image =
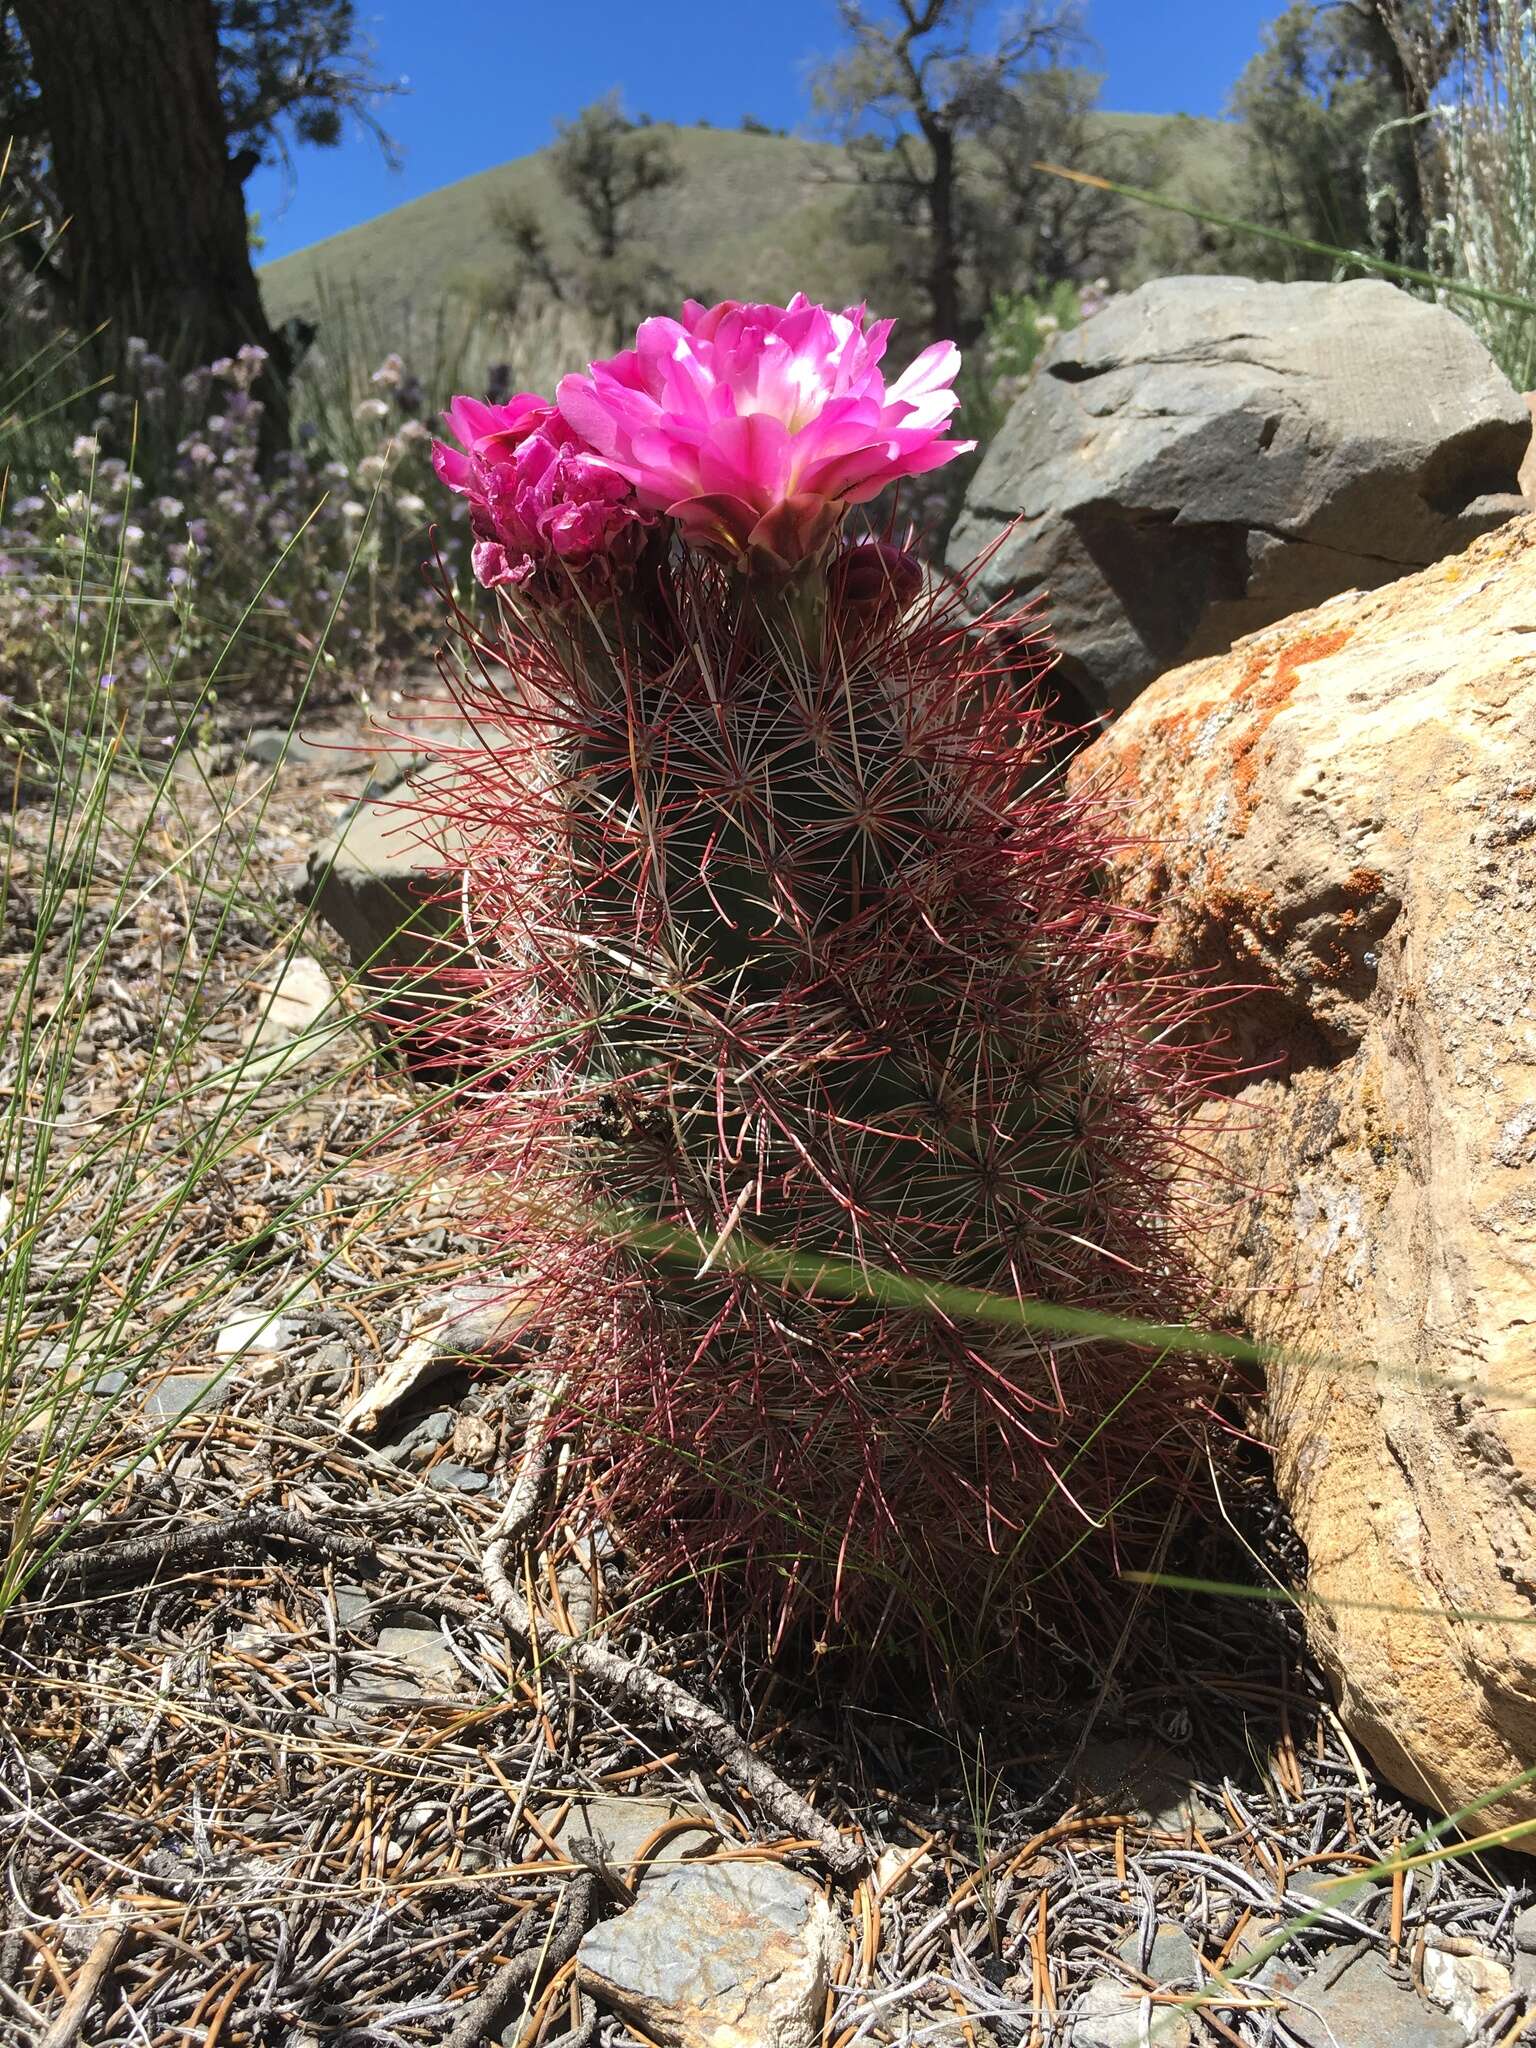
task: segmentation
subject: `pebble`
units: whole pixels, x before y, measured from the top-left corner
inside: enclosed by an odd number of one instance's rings
[[[362,1587],[348,1582],[336,1581],[333,1595],[338,1627],[350,1628],[366,1614],[374,1604],[372,1596]]]
[[[1163,1923],[1156,1927],[1149,1953],[1142,1955],[1142,1933],[1137,1929],[1121,1943],[1117,1951],[1123,1960],[1162,1986],[1192,1989],[1198,1985],[1200,1976],[1198,1956],[1193,1943],[1184,1928],[1175,1923]]]
[[[1205,1831],[1227,1827],[1227,1818],[1194,1789],[1190,1762],[1152,1738],[1112,1738],[1088,1743],[1072,1767],[1072,1778],[1095,1802],[1111,1810],[1128,1811],[1151,1832],[1186,1835],[1192,1818]]]
[[[243,749],[246,760],[265,765],[317,764],[330,766],[339,774],[352,773],[369,763],[358,753],[355,743],[348,749],[342,735],[332,734],[325,739],[310,740],[300,733],[282,727],[258,728],[245,738]]]
[[[1487,2011],[1507,1999],[1514,1986],[1511,1970],[1493,1955],[1479,1948],[1468,1954],[1456,1954],[1430,1945],[1423,1956],[1422,1975],[1427,1995],[1470,2033],[1477,2029]]]
[[[401,1464],[416,1462],[432,1450],[447,1442],[452,1433],[455,1419],[451,1411],[444,1410],[432,1413],[420,1420],[404,1433],[398,1441],[382,1453],[391,1463]]]
[[[334,990],[322,965],[311,956],[299,953],[287,961],[273,978],[259,986],[258,1005],[248,1038],[249,1045],[258,1052],[284,1046],[314,1030],[334,1002]],[[305,1048],[306,1056],[320,1050],[319,1040]],[[253,1062],[247,1072],[264,1071],[262,1062]]]
[[[144,1415],[164,1420],[177,1419],[197,1405],[216,1379],[216,1374],[185,1373],[164,1375],[150,1390],[144,1404]]]
[[[270,1310],[258,1310],[239,1313],[222,1327],[215,1341],[215,1352],[221,1358],[229,1358],[250,1351],[277,1353],[287,1350],[295,1341],[300,1331],[296,1318]]]
[[[1093,1981],[1073,2013],[1067,2039],[1074,2048],[1192,2048],[1194,2036],[1187,2012],[1175,2005],[1154,2005],[1145,1991],[1113,1979],[1103,1978]]]
[[[463,1465],[451,1459],[444,1459],[425,1473],[427,1484],[437,1490],[476,1494],[486,1491],[491,1484],[489,1475]]]
[[[1103,1976],[1092,1982],[1074,2012],[1069,2039],[1075,2048],[1190,2048],[1195,2036],[1190,2012],[1174,2004],[1153,2003],[1146,1987]],[[1175,1991],[1195,1991],[1201,1982],[1197,1951],[1184,1929],[1173,1922],[1157,1926],[1149,1949],[1144,1955],[1142,1931],[1137,1928],[1120,1943],[1117,1953],[1130,1966],[1163,1987]]]

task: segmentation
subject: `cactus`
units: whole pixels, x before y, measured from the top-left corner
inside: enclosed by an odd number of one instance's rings
[[[770,1652],[790,1641],[921,1660],[946,1688],[991,1670],[996,1652],[1050,1641],[1054,1610],[1077,1638],[1117,1556],[1147,1558],[1189,1464],[1203,1386],[1192,1366],[1090,1338],[1050,1339],[975,1314],[976,1293],[1176,1321],[1197,1298],[1173,1213],[1180,1129],[1207,1070],[1190,1037],[1199,992],[1143,972],[1141,928],[1100,893],[1105,828],[1052,768],[1060,742],[1032,687],[1048,656],[1029,616],[964,620],[961,592],[932,593],[909,553],[841,533],[847,507],[965,452],[947,433],[959,352],[936,342],[888,385],[880,366],[890,326],[794,300],[786,307],[723,304],[641,324],[632,350],[503,407],[456,399],[437,472],[470,505],[476,572],[501,607],[488,640],[464,619],[464,706],[482,739],[427,789],[468,841],[464,1028],[443,1030],[462,1089],[450,1136],[514,1243],[561,1393],[553,1424],[580,1447],[581,1502],[625,1543],[637,1592],[694,1579],[726,1632]]]
[[[588,1510],[620,1532],[640,1589],[696,1577],[720,1624],[770,1651],[803,1629],[812,1643],[919,1651],[952,1681],[1081,1605],[1122,1555],[1146,1561],[1190,1454],[1200,1385],[1194,1368],[1101,1341],[1056,1341],[785,1285],[731,1256],[737,1241],[920,1281],[1177,1321],[1197,1296],[1175,1226],[1171,1184],[1179,1130],[1205,1075],[1184,1029],[1197,993],[1141,971],[1142,931],[1099,893],[1105,827],[1049,766],[1058,739],[1017,659],[1024,634],[1038,675],[1047,651],[1027,616],[964,621],[956,592],[902,605],[903,560],[865,545],[767,591],[681,550],[649,547],[625,604],[603,616],[508,608],[496,655],[461,692],[485,745],[454,757],[453,809],[472,846],[464,889],[477,961],[456,1058],[496,1078],[460,1099],[452,1143],[492,1187],[566,1381],[559,1426],[577,1431]],[[690,1266],[654,1257],[635,1218],[696,1247]]]

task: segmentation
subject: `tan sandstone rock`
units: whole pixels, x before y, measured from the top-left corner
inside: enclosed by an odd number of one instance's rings
[[[1252,1332],[1313,1354],[1273,1369],[1269,1418],[1280,1485],[1310,1554],[1312,1588],[1328,1602],[1310,1620],[1349,1729],[1400,1788],[1449,1811],[1536,1765],[1536,516],[1479,539],[1467,552],[1372,593],[1348,593],[1158,680],[1073,768],[1123,801],[1128,829],[1143,842],[1117,857],[1125,897],[1157,911],[1167,951],[1252,985],[1234,1014],[1245,1053],[1279,1063],[1241,1088],[1215,1144],[1237,1183],[1216,1247],[1236,1305]],[[1470,1831],[1536,1815],[1536,1788],[1523,1788],[1478,1815]]]

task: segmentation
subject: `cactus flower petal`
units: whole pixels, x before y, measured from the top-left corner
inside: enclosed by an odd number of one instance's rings
[[[797,294],[787,307],[727,301],[707,309],[689,301],[680,320],[657,318],[641,323],[633,348],[560,382],[559,411],[592,450],[633,486],[639,506],[676,516],[693,545],[743,558],[766,552],[776,566],[792,568],[821,551],[849,505],[868,500],[891,482],[938,467],[975,445],[945,438],[960,355],[951,343],[934,344],[888,387],[879,368],[891,323],[866,324],[862,306],[834,313]]]
[[[443,418],[465,452],[435,442],[432,463],[442,483],[468,500],[475,541],[472,558],[477,579],[489,587],[535,585],[544,596],[557,597],[570,587],[568,575],[622,556],[634,543],[640,526],[648,521],[627,478],[582,442],[557,407],[527,392],[497,406],[462,395],[454,399]]]

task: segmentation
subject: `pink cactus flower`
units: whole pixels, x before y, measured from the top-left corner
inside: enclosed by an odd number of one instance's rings
[[[466,453],[434,442],[433,467],[444,485],[468,498],[474,536],[472,559],[476,578],[487,587],[536,585],[542,595],[559,596],[569,589],[569,577],[597,561],[624,557],[635,545],[642,525],[650,523],[625,476],[585,447],[554,404],[526,392],[499,406],[457,396],[443,417]]]
[[[879,366],[893,322],[866,323],[862,306],[837,314],[797,294],[788,307],[727,302],[706,309],[689,300],[680,319],[654,318],[641,323],[634,348],[560,381],[559,409],[584,441],[634,487],[639,506],[673,517],[693,545],[783,570],[818,555],[838,527],[847,507],[871,499],[890,482],[938,468],[976,444],[944,439],[947,420],[959,401],[951,387],[961,359],[953,343],[937,342],[887,388]]]

